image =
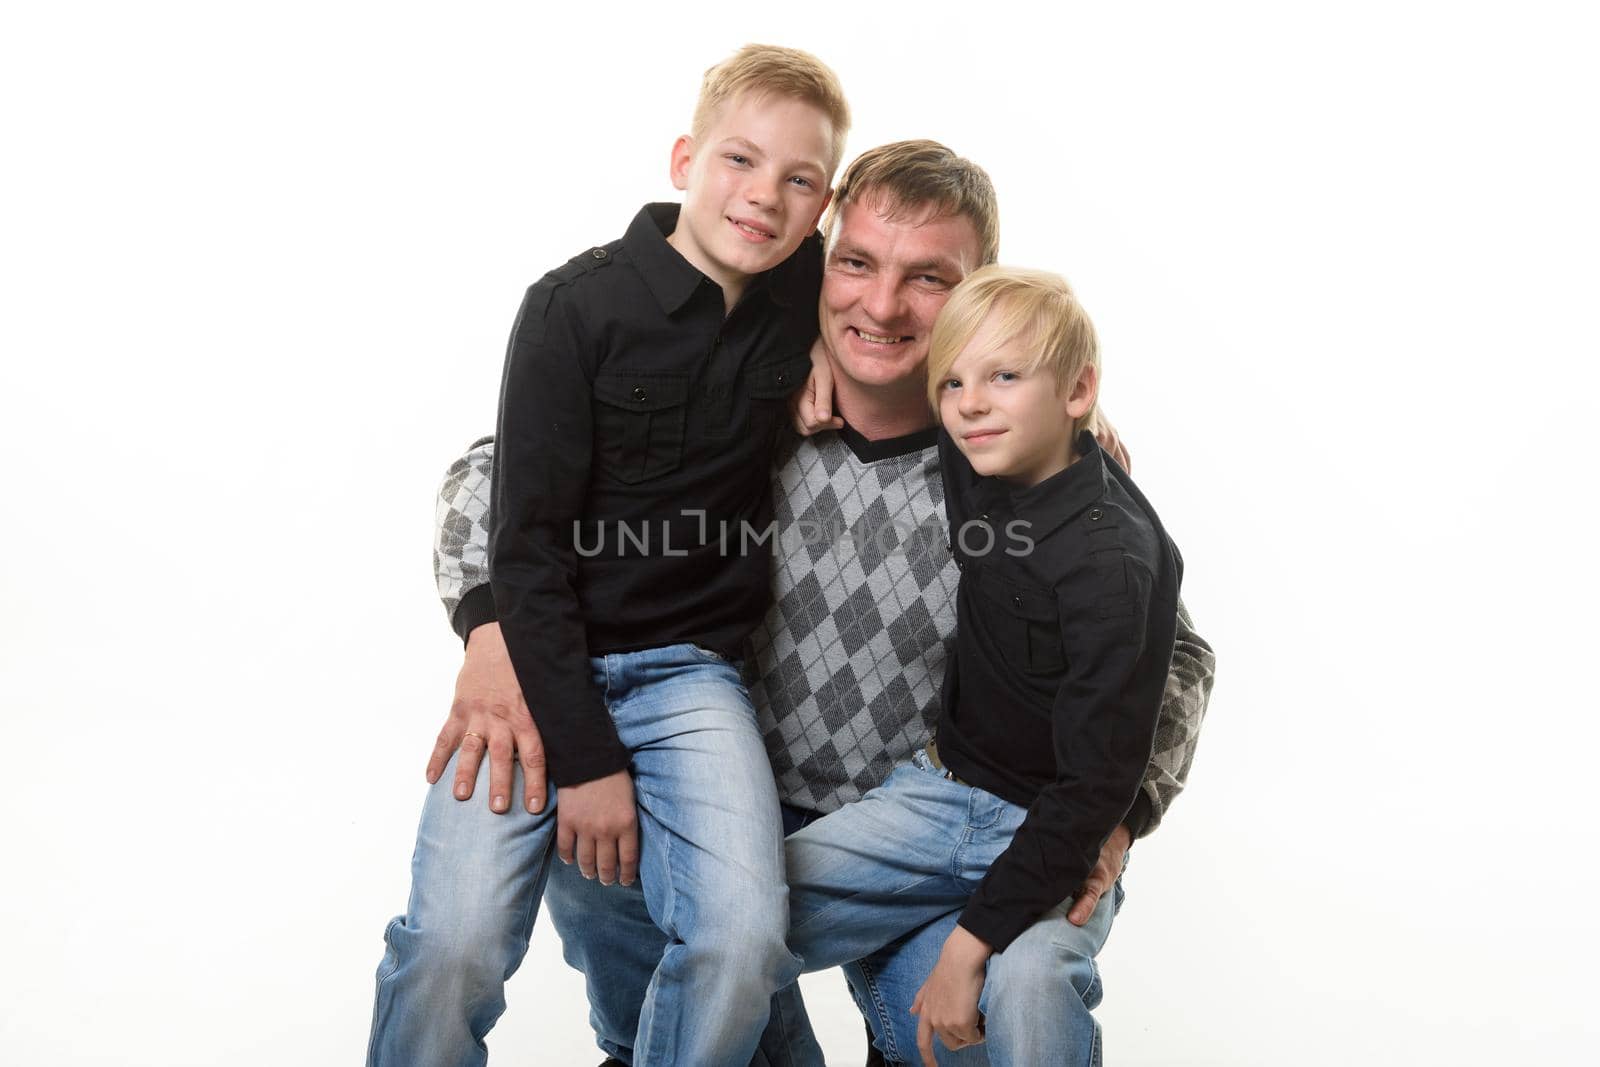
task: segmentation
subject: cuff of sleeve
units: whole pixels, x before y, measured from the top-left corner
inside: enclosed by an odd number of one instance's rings
[[[1036,916],[1020,916],[994,908],[985,901],[981,891],[972,897],[958,921],[959,925],[991,946],[996,953],[1003,952],[1013,940],[1033,924]]]
[[[498,621],[490,583],[483,583],[467,591],[462,597],[452,617],[452,625],[464,644],[474,628],[486,623]]]
[[[1152,803],[1147,792],[1141,787],[1131,808],[1121,821],[1129,828],[1131,840],[1138,840],[1151,829]]]
[[[618,743],[614,746],[597,747],[580,753],[563,753],[551,752],[547,744],[548,771],[551,781],[559,787],[568,787],[603,778],[630,767],[630,753]]]

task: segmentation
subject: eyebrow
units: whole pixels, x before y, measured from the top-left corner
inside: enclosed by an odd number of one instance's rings
[[[930,258],[902,265],[903,269],[909,273],[934,272],[945,275],[960,274],[960,269],[957,261],[947,258]],[[861,247],[840,242],[830,254],[830,258],[845,256],[875,263],[878,259]]]

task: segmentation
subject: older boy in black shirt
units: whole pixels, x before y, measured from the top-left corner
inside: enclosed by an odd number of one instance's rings
[[[480,1065],[484,1036],[504,1008],[503,985],[525,954],[552,850],[603,882],[642,880],[650,915],[670,938],[640,1015],[633,1063],[745,1066],[767,1021],[770,994],[793,981],[799,964],[783,945],[787,914],[778,800],[753,709],[734,660],[769,602],[770,465],[788,394],[806,378],[822,269],[816,230],[842,150],[849,114],[835,75],[808,53],[751,45],[707,73],[691,130],[673,145],[670,174],[684,204],[647,206],[620,240],[584,252],[528,289],[509,344],[501,395],[489,558],[496,611],[517,678],[542,736],[557,804],[531,796],[525,809],[498,815],[451,799],[449,771],[430,792],[418,836],[410,909],[387,929],[388,952],[380,969],[369,1064]]]
[[[992,1064],[1049,1065],[1097,1044],[1093,954],[1076,949],[1061,914],[1093,866],[1104,840],[1132,805],[1149,756],[1173,646],[1181,560],[1144,496],[1083,428],[1092,417],[1098,388],[1098,352],[1092,326],[1063,280],[1042,272],[988,266],[968,276],[944,307],[933,334],[928,387],[944,426],[941,445],[952,546],[961,569],[956,655],[948,664],[936,742],[876,791],[788,838],[792,947],[811,971],[863,956],[944,913],[960,910],[961,918],[916,1001],[922,1058],[932,1065],[934,1036],[952,1050],[986,1040]]]

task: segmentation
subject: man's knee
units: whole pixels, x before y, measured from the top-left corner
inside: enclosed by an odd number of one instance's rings
[[[1053,913],[1020,936],[1007,949],[991,958],[983,996],[991,1030],[1015,1027],[1024,1032],[1036,1026],[1039,1020],[1077,1016],[1084,1019],[1102,1000],[1102,986],[1094,956],[1100,943],[1083,935],[1083,931]]]

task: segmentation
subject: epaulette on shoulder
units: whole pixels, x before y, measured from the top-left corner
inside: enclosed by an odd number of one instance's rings
[[[570,282],[584,275],[610,265],[619,242],[608,246],[595,246],[573,257],[565,264],[550,272],[549,278],[561,282]]]
[[[520,337],[533,342],[542,340],[545,328],[544,319],[557,292],[581,278],[609,265],[622,242],[618,241],[604,246],[595,246],[573,257],[561,266],[549,271],[537,282],[528,288],[517,320],[513,328],[513,339]]]

